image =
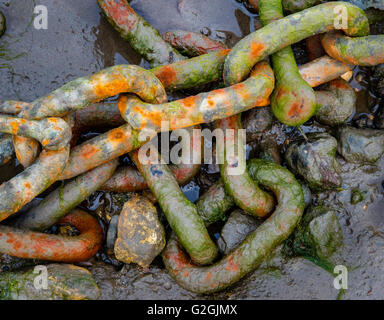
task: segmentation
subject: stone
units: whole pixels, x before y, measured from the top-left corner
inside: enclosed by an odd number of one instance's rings
[[[384,131],[373,129],[358,129],[348,126],[340,128],[338,133],[339,135],[338,151],[347,162],[363,164],[375,163],[380,158],[384,152]]]
[[[17,271],[0,273],[0,300],[83,300],[88,299],[93,300],[99,298],[100,294],[100,290],[95,280],[92,275],[87,269],[73,265],[67,264],[50,264],[48,265],[40,265],[26,271]],[[47,289],[36,286],[36,283],[43,285],[45,280],[43,278],[46,273],[47,277]]]
[[[217,243],[220,250],[223,254],[227,254],[234,249],[245,239],[247,235],[255,230],[262,222],[262,220],[246,214],[245,212],[239,209],[235,209],[230,215],[227,221],[221,231],[220,236]]]
[[[242,121],[243,127],[246,131],[247,142],[249,142],[257,140],[261,133],[271,128],[273,121],[273,116],[270,106],[266,107],[257,107],[243,113],[242,116]]]
[[[117,239],[115,243],[114,250],[115,255],[118,260],[128,264],[135,263],[143,267],[148,267],[154,259],[163,249],[165,245],[165,231],[158,217],[157,211],[155,207],[148,198],[140,196],[136,196],[125,203],[119,217],[117,235]]]
[[[285,154],[285,158],[292,171],[303,178],[311,189],[317,190],[328,189],[334,189],[341,186],[341,177],[339,173],[339,164],[335,157],[337,146],[337,142],[335,138],[326,133],[313,133],[308,135],[308,140],[301,140],[291,143],[287,149]]]
[[[309,215],[317,215],[310,222],[308,226],[308,231],[314,242],[317,254],[321,258],[327,258],[331,256],[343,243],[343,238],[341,228],[335,211],[331,209],[323,207],[314,207]]]

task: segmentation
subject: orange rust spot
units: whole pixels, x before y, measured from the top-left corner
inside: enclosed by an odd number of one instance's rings
[[[42,141],[42,145],[45,146],[49,144],[49,140],[47,139],[45,139]]]
[[[191,96],[181,100],[182,104],[186,107],[190,108],[195,106],[196,102],[195,104],[195,96]]]
[[[295,103],[294,102],[288,112],[288,116],[291,118],[295,118],[299,117],[302,111],[303,106],[304,105],[296,102]]]
[[[176,82],[176,76],[177,76],[175,71],[172,67],[168,66],[163,66],[154,72],[154,73],[156,76],[164,86],[165,87],[169,87]]]
[[[132,108],[132,112],[140,114],[143,119],[145,119],[149,120],[155,125],[160,127],[161,126],[161,122],[163,119],[163,113],[159,111],[154,111],[156,110],[149,111],[145,109],[136,106]],[[143,122],[140,128],[138,129],[142,129],[144,126],[146,122],[147,121],[141,121]]]
[[[188,277],[189,276],[189,272],[187,270],[184,274],[185,277]]]
[[[127,2],[122,0],[107,0],[102,3],[103,8],[115,23],[120,27],[128,31],[132,29],[136,23],[138,19],[138,17],[133,9],[129,6]]]
[[[240,265],[235,263],[233,260],[234,256],[233,255],[229,255],[231,256],[228,256],[227,261],[226,270],[236,272],[240,270]]]
[[[19,125],[22,124],[18,121],[10,121],[11,130],[13,135],[16,135],[19,129]]]
[[[251,43],[250,47],[251,45],[250,55],[252,58],[256,58],[260,56],[262,52],[265,47],[264,44],[260,43]]]
[[[207,272],[206,274],[205,281],[208,282],[209,282],[212,276],[210,272]]]
[[[122,92],[126,92],[129,88],[128,89],[127,81],[123,77],[119,77],[119,78],[113,80],[106,83],[96,82],[94,89],[95,95],[99,98],[103,98],[113,96],[117,94]]]
[[[179,252],[170,254],[169,257],[169,259],[173,261],[176,265],[176,269],[181,270],[186,267],[191,266],[191,265],[181,250]]]
[[[111,131],[110,135],[108,135],[108,139],[113,142],[126,139],[125,138],[125,135],[123,131],[118,129]]]
[[[94,146],[90,145],[86,145],[83,147],[82,154],[81,156],[85,159],[88,159],[93,157],[97,152],[97,150]]]
[[[214,103],[216,102],[211,99],[208,99],[207,102],[210,107],[214,107],[216,103]]]

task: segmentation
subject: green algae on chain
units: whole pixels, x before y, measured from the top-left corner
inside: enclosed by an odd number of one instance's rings
[[[28,120],[20,118],[9,116],[0,115],[0,132],[2,132],[14,135],[19,135],[38,140],[45,149],[50,150],[58,150],[66,146],[69,142],[71,138],[71,131],[67,123],[63,120],[59,118],[48,118],[37,121],[33,120]]]
[[[193,265],[180,247],[178,243],[174,238],[169,241],[162,255],[165,266],[177,283],[184,288],[190,291],[202,294],[212,293],[225,289],[236,282],[259,266],[275,247],[284,241],[292,232],[302,216],[304,209],[304,198],[301,186],[296,180],[292,173],[279,165],[255,159],[249,162],[248,166],[250,174],[254,180],[273,192],[276,196],[278,204],[272,216],[246,238],[239,246],[220,261],[211,266],[201,267]]]
[[[68,163],[60,179],[68,179],[74,177],[135,149],[147,142],[138,140],[139,133],[127,124],[122,126],[111,130],[87,141],[77,146],[72,149]],[[350,66],[344,64],[327,56],[325,56],[307,64],[300,66],[300,72],[304,79],[313,86],[316,86],[334,79],[351,70]],[[209,55],[216,53],[210,53]],[[171,65],[165,67],[173,66]]]
[[[80,176],[50,193],[41,203],[20,217],[16,222],[15,227],[22,229],[26,229],[36,231],[44,231],[50,227],[66,214],[91,195],[112,176],[118,164],[118,160],[115,159],[88,172]]]
[[[7,226],[0,226],[0,252],[17,257],[31,259],[37,259],[62,262],[77,262],[86,261],[97,253],[103,241],[103,231],[97,219],[82,210],[74,210],[59,221],[60,224],[68,224],[74,227],[80,232],[80,236],[64,236],[42,233],[14,228]]]
[[[371,35],[363,37],[359,37],[353,38],[345,36],[339,32],[329,32],[323,36],[322,41],[323,46],[328,55],[344,63],[365,66],[374,66],[378,64],[384,63],[384,35]]]
[[[245,172],[241,174],[235,174],[231,173],[231,170],[241,167],[241,162],[243,162],[244,167],[246,167],[245,153],[246,137],[242,137],[239,133],[239,129],[241,129],[241,117],[237,116],[233,116],[226,119],[223,119],[216,122],[216,127],[217,127],[224,131],[225,141],[225,151],[223,157],[224,163],[220,165],[221,177],[227,192],[233,197],[236,204],[247,213],[255,216],[264,217],[274,209],[274,201],[272,196],[259,188],[249,175],[245,168]],[[227,156],[228,145],[231,145],[233,151],[238,152],[229,160]],[[232,130],[234,131],[234,135],[228,135],[228,130]]]
[[[38,99],[33,102],[31,107],[24,110],[19,113],[19,117],[29,119],[39,119],[51,116],[61,116],[65,115],[69,112],[86,108],[92,103],[96,102],[123,92],[128,92],[136,94],[146,101],[154,103],[161,103],[167,100],[163,85],[153,73],[138,66],[132,65],[116,65],[100,71],[92,75],[79,78],[68,83],[45,96]]]
[[[71,154],[67,165],[60,179],[68,179],[92,169],[106,162],[122,155],[139,147],[145,143],[145,141],[139,141],[138,137],[139,132],[133,129],[129,125],[125,125],[102,134],[85,142],[71,150]],[[299,68],[303,78],[312,85],[313,87],[336,78],[350,70],[349,66],[328,57],[324,56]],[[223,62],[213,64],[218,68],[222,68]],[[210,81],[214,81],[219,79],[219,73],[216,71],[217,78],[213,77]],[[192,60],[201,58],[202,56],[185,61],[186,64]],[[179,64],[175,64],[167,66],[161,67],[159,69],[168,67],[172,67]],[[206,56],[208,56],[217,53],[211,53]],[[181,84],[183,79],[179,79]],[[192,88],[195,85],[191,83]]]
[[[175,31],[170,31],[163,34],[162,37],[166,42],[170,44],[180,52],[187,56],[193,57],[212,52],[228,49],[226,45],[222,44],[222,43],[211,39],[199,33],[192,32],[188,31],[178,30],[173,30]]]
[[[276,118],[281,122],[287,125],[294,126],[299,126],[308,120],[316,112],[316,98],[313,90],[309,84],[301,77],[291,47],[288,46],[271,55],[271,58],[276,79],[276,85],[273,93],[271,97],[271,108]],[[280,19],[284,18],[281,0],[259,0],[259,12],[261,21],[264,26]]]
[[[203,84],[220,80],[222,78],[224,62],[230,50],[228,49],[206,54],[180,62],[155,68],[151,70],[159,79],[163,84],[167,91],[172,91],[191,88]],[[338,77],[353,68],[327,56],[324,56],[315,61],[312,61],[306,64],[299,66],[299,71],[302,77],[314,87],[321,83],[325,83]],[[321,68],[322,73],[318,72]]]
[[[34,268],[27,270],[0,273],[0,300],[83,300],[87,299],[94,300],[99,298],[100,294],[100,290],[90,272],[86,269],[78,266],[66,264],[50,264],[45,266],[49,276],[48,279],[47,288],[43,290],[38,286],[34,285],[37,274]]]
[[[99,135],[78,145],[72,149],[67,164],[61,174],[59,179],[63,180],[72,178],[116,158],[122,155],[138,148],[147,142],[149,140],[139,140],[139,132],[135,130],[129,125],[125,123],[125,125],[112,129],[105,133]],[[155,132],[151,138],[152,138],[156,135]]]
[[[163,65],[186,59],[181,54],[170,45],[163,40],[158,31],[134,11],[127,0],[98,0],[98,3],[109,23],[120,33],[121,37],[128,41],[135,51],[136,51],[148,61],[152,66]]]
[[[321,90],[315,92],[317,104],[316,120],[324,124],[333,126],[345,123],[354,113],[357,97],[354,90],[347,81],[341,79],[337,79],[330,82]]]
[[[320,0],[282,0],[283,7],[285,11],[292,13],[304,10],[317,4],[319,4]],[[248,0],[248,2],[251,6],[253,8],[256,10],[259,10],[259,4],[260,0]]]
[[[246,78],[256,63],[287,46],[300,41],[308,37],[319,33],[323,33],[334,29],[334,23],[337,16],[334,12],[336,6],[343,6],[346,11],[348,18],[348,25],[344,32],[350,36],[366,36],[369,32],[369,24],[363,10],[358,7],[342,1],[335,1],[318,5],[275,21],[243,38],[237,44],[231,51],[227,57],[224,67],[224,80],[227,85],[231,85],[239,82]]]
[[[0,133],[0,166],[1,166],[9,162],[13,157],[15,151],[14,148],[11,135]]]
[[[274,77],[273,72],[267,63],[263,62],[256,65],[252,73],[251,77],[243,82],[224,89],[220,89],[175,101],[163,104],[151,104],[143,102],[135,96],[120,95],[119,99],[118,106],[123,118],[137,130],[147,129],[157,131],[161,131],[161,122],[166,120],[169,124],[169,130],[173,130],[225,118],[257,106],[266,106],[269,102],[269,97],[272,92],[274,85]]]
[[[67,147],[57,151],[43,150],[36,161],[22,172],[0,186],[0,222],[20,210],[25,205],[34,199],[38,195],[44,191],[55,182],[65,166],[69,155],[69,148]]]
[[[228,49],[218,51],[209,53],[186,60],[168,65],[158,67],[151,70],[162,83],[167,91],[173,91],[191,88],[199,85],[208,83],[219,80],[221,79],[223,70],[224,62],[229,51]]]
[[[113,192],[132,192],[144,190],[148,188],[147,184],[145,180],[138,170],[132,167],[121,167],[116,172],[106,183],[99,188],[99,190]],[[190,181],[198,172],[201,166],[201,162],[202,146],[201,135],[195,135],[193,129],[199,129],[198,125],[197,127],[191,127],[186,129],[190,134],[191,136],[189,148],[191,156],[200,155],[200,159],[199,163],[194,163],[193,159],[191,159],[190,164],[181,163],[176,165],[169,165],[169,167],[175,177],[178,184],[180,185],[184,185]]]
[[[0,37],[5,33],[6,27],[6,21],[5,17],[1,11],[0,12]]]
[[[212,263],[218,254],[218,249],[210,237],[202,219],[199,215],[196,206],[187,199],[181,190],[175,178],[167,165],[159,163],[153,164],[161,159],[159,154],[155,154],[155,150],[150,150],[152,151],[150,163],[146,164],[140,162],[139,150],[131,153],[131,157],[138,169],[145,179],[150,189],[157,199],[166,217],[168,222],[195,263],[202,265]]]

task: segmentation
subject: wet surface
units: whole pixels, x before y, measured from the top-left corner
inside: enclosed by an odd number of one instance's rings
[[[7,17],[7,32],[0,40],[0,100],[15,99],[31,101],[59,87],[69,81],[115,64],[126,63],[147,65],[119,36],[102,16],[95,0],[37,1],[28,0],[8,1],[0,0],[0,9]],[[179,287],[169,276],[158,257],[148,271],[133,265],[125,265],[121,270],[121,264],[109,265],[101,261],[102,253],[88,267],[95,277],[101,289],[101,299],[261,299],[336,299],[339,292],[333,286],[333,276],[305,259],[298,258],[286,260],[278,253],[267,261],[257,270],[231,288],[219,294],[208,296],[195,295]],[[346,244],[334,258],[336,263],[345,264],[349,269],[349,288],[341,298],[384,299],[384,199],[383,180],[384,158],[374,165],[364,166],[348,164],[338,157],[342,169],[343,191],[313,195],[313,202],[325,204],[337,210]],[[141,15],[162,32],[179,29],[201,32],[230,46],[234,45],[239,39],[255,29],[254,16],[242,4],[234,0],[134,0],[130,3]],[[378,107],[379,101],[368,88],[370,74],[368,68],[356,69],[351,83],[358,92],[357,111],[353,121],[362,117],[371,117]],[[288,142],[302,134],[297,130],[276,123],[264,136],[272,138],[278,143],[283,151]],[[48,9],[48,30],[36,30],[33,25],[33,9],[36,4],[46,5]],[[11,162],[0,169],[0,181],[5,181],[22,168]],[[183,188],[194,201],[199,196],[198,183],[203,179],[197,178]],[[304,133],[333,130],[310,121],[302,127]],[[352,189],[360,189],[364,195],[364,200],[353,206],[350,201]],[[86,207],[94,211],[103,203],[103,197],[98,193]],[[298,48],[300,62],[304,60],[301,44]]]

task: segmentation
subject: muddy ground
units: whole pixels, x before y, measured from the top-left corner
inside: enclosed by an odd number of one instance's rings
[[[146,65],[119,36],[102,16],[95,0],[55,0],[28,0],[6,1],[0,0],[0,8],[7,18],[7,33],[0,41],[0,98],[31,101],[78,77],[86,75],[115,64],[128,63]],[[102,254],[86,265],[96,278],[101,290],[101,299],[303,299],[337,299],[339,292],[333,287],[333,276],[307,260],[299,258],[285,259],[278,253],[252,274],[224,292],[209,296],[201,296],[184,291],[169,276],[158,259],[148,271],[129,264],[122,268],[101,262]],[[373,166],[361,166],[348,164],[339,159],[342,165],[343,191],[312,196],[314,202],[324,203],[337,210],[343,232],[345,245],[339,251],[335,259],[338,263],[346,265],[349,270],[348,290],[342,295],[341,299],[384,299],[384,216],[383,179],[384,158]],[[130,3],[141,15],[162,32],[179,29],[201,32],[230,46],[255,29],[254,14],[250,13],[242,4],[234,0],[134,0]],[[358,102],[356,118],[366,117],[376,110],[379,102],[367,88],[369,75],[365,70],[356,69],[352,83],[358,91]],[[33,7],[39,3],[48,7],[48,30],[36,30],[32,25]],[[281,146],[285,141],[301,134],[295,129],[290,129],[276,123],[268,135],[273,135]],[[13,162],[0,169],[0,182],[8,179],[22,169]],[[350,203],[351,189],[356,187],[366,192],[365,200],[356,205]],[[303,132],[323,131],[327,129],[311,122],[303,126]],[[193,183],[188,188],[196,196],[200,189]],[[101,203],[98,198],[89,208],[96,210]],[[296,53],[300,54],[300,46],[296,46]],[[300,59],[305,63],[305,56]]]

